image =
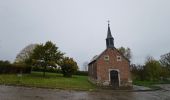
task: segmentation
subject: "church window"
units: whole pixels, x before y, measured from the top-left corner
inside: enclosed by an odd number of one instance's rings
[[[107,55],[105,55],[104,58],[105,61],[109,61],[109,56]]]
[[[121,56],[117,56],[117,61],[121,61],[121,59],[122,61]]]

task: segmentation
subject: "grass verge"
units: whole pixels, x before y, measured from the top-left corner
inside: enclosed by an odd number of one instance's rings
[[[87,76],[83,76],[73,75],[73,77],[71,78],[67,78],[62,76],[62,74],[50,73],[46,73],[46,77],[42,77],[42,72],[33,72],[30,74],[24,74],[21,76],[20,76],[13,74],[1,74],[0,77],[0,84],[12,85],[23,86],[33,87],[50,88],[65,89],[82,90],[94,90],[96,89],[95,85],[92,84],[88,82],[88,78]]]
[[[170,84],[170,80],[162,81],[164,80],[160,81],[162,80],[158,81],[144,81],[134,80],[133,83],[135,85],[143,86],[148,87],[154,89],[160,89],[160,87],[158,86],[155,85],[157,84]]]

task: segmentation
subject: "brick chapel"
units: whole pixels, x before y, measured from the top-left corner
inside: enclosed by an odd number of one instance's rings
[[[106,42],[106,48],[100,55],[94,56],[88,65],[88,69],[89,79],[91,82],[101,86],[111,86],[116,88],[121,87],[130,87],[132,86],[132,82],[130,72],[130,61],[125,57],[115,48],[114,43],[114,38],[112,36],[109,23],[108,24],[108,28]]]

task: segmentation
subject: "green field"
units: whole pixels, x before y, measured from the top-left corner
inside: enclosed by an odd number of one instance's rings
[[[49,88],[66,89],[83,90],[92,90],[96,89],[96,87],[88,81],[88,77],[87,76],[83,76],[73,75],[73,77],[71,78],[67,78],[62,76],[62,74],[50,73],[46,73],[46,78],[42,77],[42,72],[33,72],[30,74],[24,74],[21,76],[20,76],[13,74],[1,74],[0,77],[0,84],[12,85],[25,86],[34,87]]]

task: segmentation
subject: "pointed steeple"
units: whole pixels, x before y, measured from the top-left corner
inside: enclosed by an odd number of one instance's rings
[[[108,22],[108,28],[106,42],[106,47],[109,48],[114,48],[114,38],[113,38],[111,33],[109,21]]]
[[[110,28],[110,24],[108,22],[108,29],[107,34],[107,38],[113,38],[111,32]]]

